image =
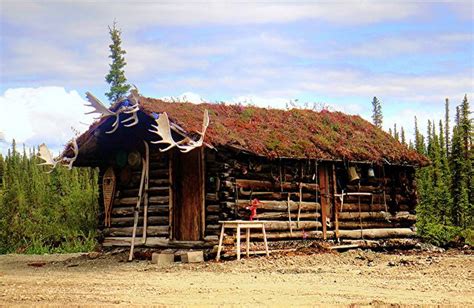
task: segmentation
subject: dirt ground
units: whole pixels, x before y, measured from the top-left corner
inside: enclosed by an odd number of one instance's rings
[[[407,252],[377,253],[370,251],[353,250],[341,253],[306,251],[246,259],[217,262],[213,261],[197,264],[186,264],[176,263],[167,267],[161,267],[145,261],[124,262],[126,253],[114,254],[16,255],[0,255],[0,305],[9,306],[13,304],[26,305],[50,304],[57,305],[90,305],[129,304],[146,305],[244,305],[277,306],[331,304],[377,305],[382,304],[442,304],[474,306],[474,256],[471,251],[452,250],[445,252]]]

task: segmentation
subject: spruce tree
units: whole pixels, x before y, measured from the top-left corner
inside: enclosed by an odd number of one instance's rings
[[[403,127],[402,125],[400,134],[401,142],[402,144],[407,145],[406,141],[405,132]]]
[[[445,141],[446,155],[448,155],[450,150],[450,128],[449,109],[449,100],[447,97],[445,100]]]
[[[372,117],[374,125],[380,128],[382,128],[382,123],[383,117],[382,113],[381,104],[379,100],[374,96],[372,103],[373,111]]]
[[[395,123],[394,125],[393,136],[398,142],[400,137],[397,129],[397,124]]]
[[[105,93],[111,103],[112,103],[125,96],[125,94],[129,91],[130,87],[125,76],[124,68],[126,64],[124,56],[126,53],[126,51],[122,49],[121,44],[122,43],[121,36],[121,30],[116,27],[116,22],[114,22],[112,29],[109,25],[109,32],[112,42],[109,46],[111,54],[109,56],[112,60],[109,73],[106,75],[105,79],[110,85],[110,92]]]

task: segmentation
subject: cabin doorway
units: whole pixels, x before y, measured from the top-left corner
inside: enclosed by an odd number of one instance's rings
[[[204,208],[204,185],[203,172],[202,149],[198,148],[186,153],[182,153],[176,150],[173,154],[173,171],[174,193],[173,218],[173,239],[183,241],[196,241],[201,239],[203,234]]]

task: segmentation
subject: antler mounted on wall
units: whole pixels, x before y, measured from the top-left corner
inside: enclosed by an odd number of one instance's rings
[[[79,153],[77,142],[78,141],[74,138],[71,142],[74,155],[73,157],[67,157],[63,156],[56,159],[53,158],[53,156],[48,148],[44,143],[39,146],[39,150],[38,157],[44,161],[38,165],[48,165],[52,167],[47,173],[51,173],[54,169],[59,163],[66,164],[69,170],[71,170],[76,159]]]
[[[125,127],[132,127],[138,123],[138,119],[137,112],[139,111],[138,98],[138,90],[136,87],[129,92],[131,92],[130,99],[125,98],[116,102],[121,105],[118,110],[114,112],[104,106],[102,102],[89,92],[86,92],[86,96],[89,102],[86,106],[94,108],[95,109],[85,114],[91,114],[96,113],[100,114],[99,119],[109,117],[115,117],[115,120],[112,125],[112,129],[105,132],[108,134],[114,133],[118,129],[119,125],[119,117],[121,113],[128,114],[132,115],[128,118],[121,121]],[[130,103],[131,99],[133,101],[131,105]]]
[[[168,116],[166,112],[161,113],[156,121],[157,125],[151,125],[155,130],[149,129],[149,131],[156,134],[162,138],[158,141],[151,141],[151,143],[156,144],[169,144],[165,149],[160,149],[161,152],[165,152],[174,147],[179,148],[181,152],[185,153],[190,151],[195,148],[202,146],[204,138],[207,128],[209,124],[209,116],[207,108],[204,112],[204,115],[202,127],[202,131],[197,133],[200,135],[199,140],[195,141],[188,137],[186,137],[182,140],[177,142],[173,139],[171,132],[171,128]]]

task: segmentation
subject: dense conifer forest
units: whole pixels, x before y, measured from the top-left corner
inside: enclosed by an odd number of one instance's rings
[[[70,170],[61,166],[48,173],[50,167],[39,166],[40,160],[34,152],[18,151],[14,141],[12,146],[5,158],[0,155],[0,217],[0,253],[18,252],[25,253],[70,252],[85,251],[93,249],[96,243],[95,236],[97,220],[98,176],[96,170],[81,168],[74,168]]]

